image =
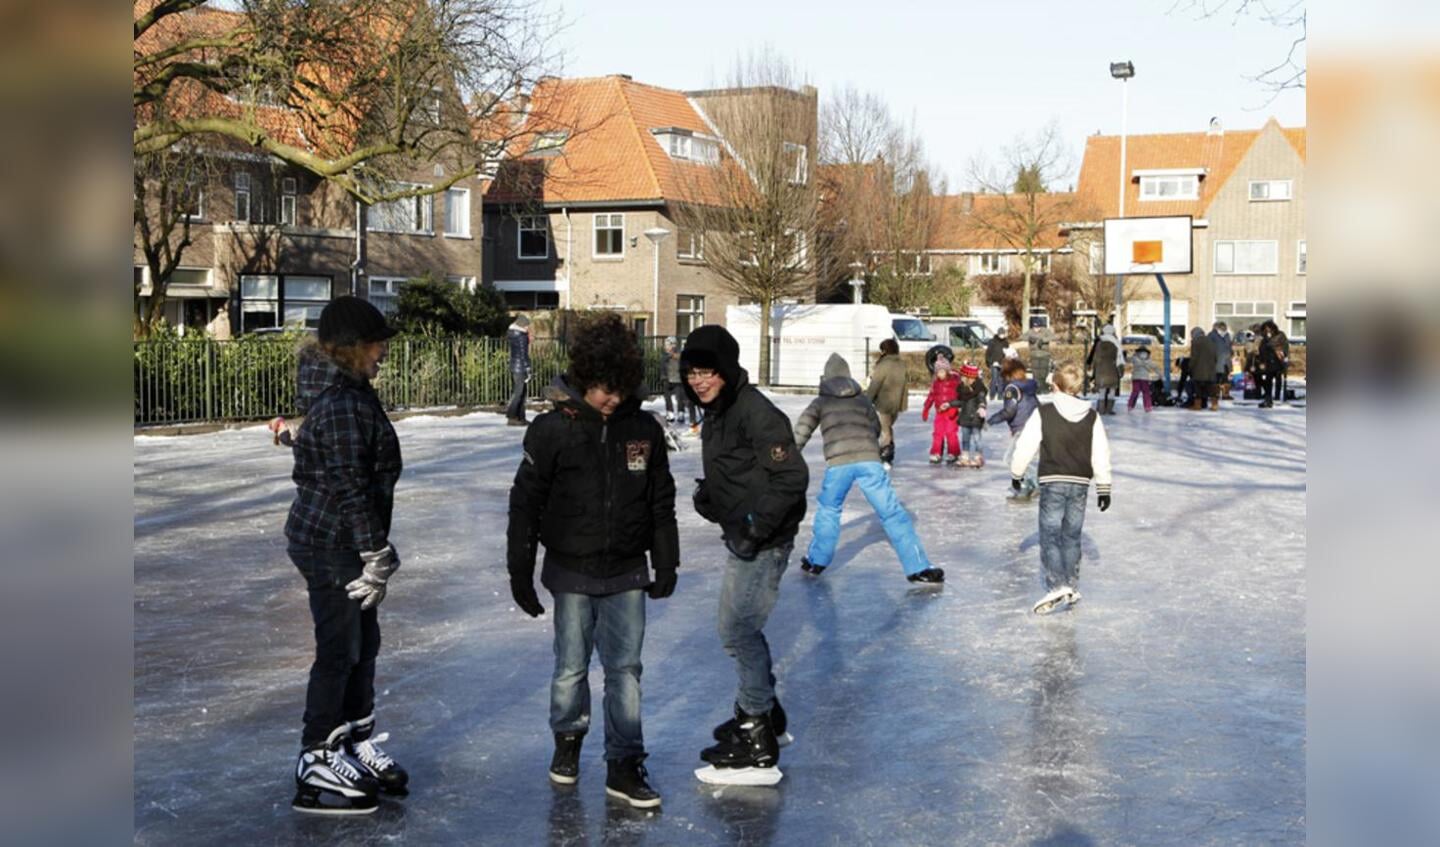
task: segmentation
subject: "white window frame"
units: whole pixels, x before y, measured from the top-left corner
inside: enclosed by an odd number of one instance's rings
[[[678,133],[669,133],[668,153],[671,158],[690,160],[693,156],[693,140],[691,136]]]
[[[395,302],[401,287],[411,278],[400,276],[374,275],[367,277],[367,299],[385,314],[390,315],[394,314],[396,307]],[[374,286],[376,282],[384,284],[384,291],[377,301]]]
[[[367,212],[367,231],[395,234],[433,236],[433,194],[425,194],[374,204]],[[399,203],[413,204],[411,212],[415,220],[416,229],[395,229],[388,226],[389,207]],[[423,184],[403,183],[396,187],[400,189],[428,187]],[[387,215],[386,225],[380,225],[378,218]]]
[[[242,222],[250,222],[252,209],[250,185],[251,187],[251,176],[248,172],[236,171],[233,176],[235,200],[234,211],[234,220]],[[243,202],[243,215],[241,208]]]
[[[591,241],[592,259],[600,261],[620,261],[624,259],[626,246],[625,241],[625,213],[597,213],[592,216],[592,236]],[[619,229],[619,252],[613,253],[602,253],[598,251],[598,241],[599,235],[602,230],[607,232]],[[606,219],[606,225],[601,227],[601,218]],[[618,227],[614,224],[618,218]]]
[[[319,313],[334,296],[334,282],[331,277],[302,274],[285,275],[282,284],[283,297],[282,301],[281,326],[289,327],[296,326],[310,326],[310,312],[314,311],[314,318],[318,323]],[[292,294],[291,286],[298,282],[324,282],[326,289],[325,299],[296,297]],[[298,324],[293,323],[289,318],[292,310],[304,307],[307,311],[305,319]]]
[[[1287,202],[1293,199],[1293,181],[1286,179],[1276,179],[1272,180],[1249,180],[1247,196],[1250,202]],[[1283,196],[1277,196],[1276,188],[1283,186]],[[1257,196],[1257,187],[1263,187],[1262,196]]]
[[[1306,239],[1300,239],[1297,243],[1297,252],[1296,271],[1297,275],[1307,275],[1308,254],[1307,253],[1307,243]]]
[[[685,323],[693,323],[691,330],[705,324],[705,303],[706,299],[704,295],[690,294],[676,294],[676,335],[682,338],[680,331],[682,318],[686,318]],[[692,301],[690,308],[681,308],[681,300],[687,298]],[[694,301],[698,301],[698,310],[695,306]]]
[[[535,153],[562,149],[568,140],[568,131],[551,131],[539,133],[536,137],[531,147],[531,152]]]
[[[982,252],[974,255],[975,275],[997,275],[1007,273],[1009,269],[1008,254],[996,252]],[[993,264],[994,268],[987,268],[986,264]]]
[[[548,260],[550,256],[550,237],[548,215],[522,215],[517,218],[517,235],[516,256],[519,261],[533,261]],[[524,236],[526,232],[533,232],[538,231],[544,235],[545,251],[543,255],[527,255],[523,253]],[[540,226],[525,226],[527,221],[540,221]]]
[[[444,199],[445,217],[443,235],[448,238],[454,238],[467,239],[471,238],[470,219],[470,189],[462,187],[453,186],[445,190]],[[459,215],[451,215],[451,193],[462,196],[462,209]],[[463,227],[458,227],[452,217],[458,217]]]
[[[1213,273],[1217,276],[1271,276],[1279,273],[1279,241],[1273,240],[1251,239],[1253,240],[1220,240],[1215,242],[1213,258]],[[1243,244],[1268,244],[1272,246],[1273,260],[1268,270],[1239,270],[1237,263],[1238,253],[1235,246]],[[1222,248],[1229,248],[1230,254],[1229,262],[1230,270],[1221,270],[1222,262],[1221,258]]]
[[[1089,260],[1088,271],[1091,276],[1100,276],[1104,275],[1104,256],[1105,246],[1103,241],[1093,241],[1088,246],[1088,252]]]
[[[279,327],[283,326],[282,315],[280,311],[280,276],[275,274],[241,274],[239,287],[241,316],[240,321],[240,330],[244,332],[245,322],[244,315],[252,313],[270,313],[273,318],[272,326]],[[273,297],[253,297],[246,294],[246,283],[251,281],[268,282],[273,286]]]
[[[282,181],[282,192],[280,200],[280,225],[285,226],[294,226],[297,222],[297,195],[298,181],[293,177],[284,177]]]
[[[802,144],[787,141],[782,143],[782,150],[788,164],[792,151],[796,151],[794,165],[787,177],[788,183],[796,185],[805,185],[808,180],[808,148]]]
[[[1275,301],[1253,300],[1249,301],[1212,301],[1211,322],[1224,320],[1233,332],[1249,328],[1248,324],[1242,325],[1236,322],[1234,318],[1244,318],[1277,320],[1281,317],[1277,314]],[[1230,307],[1230,312],[1221,315],[1220,309],[1221,305]],[[1237,309],[1241,304],[1250,308],[1242,310]],[[1260,306],[1268,306],[1268,311],[1262,311]]]
[[[1052,266],[1052,256],[1051,252],[1031,251],[1030,257],[1033,264],[1032,269],[1032,273],[1036,273],[1047,274],[1051,272]],[[1021,253],[1022,267],[1023,265],[1024,255]]]
[[[454,284],[467,291],[471,291],[475,289],[476,279],[474,276],[467,275],[447,274],[445,278],[447,283]]]
[[[704,232],[677,227],[677,259],[683,260],[704,261]],[[688,241],[688,246],[682,246]]]
[[[1139,177],[1139,200],[1144,201],[1172,201],[1195,200],[1199,198],[1199,188],[1200,178],[1198,174],[1173,174],[1157,175],[1143,175]],[[1173,183],[1176,187],[1176,194],[1162,194],[1161,186]]]
[[[200,222],[206,220],[205,213],[206,192],[203,186],[194,188],[195,194],[195,202],[196,214],[185,213],[184,218],[190,222]]]

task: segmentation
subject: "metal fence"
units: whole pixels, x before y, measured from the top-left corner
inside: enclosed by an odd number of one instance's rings
[[[134,343],[135,427],[262,420],[294,413],[297,353],[302,340],[295,337],[249,336],[234,340],[176,338]],[[401,337],[395,338],[374,387],[389,410],[500,407],[509,401],[512,388],[508,365],[508,344],[504,338]],[[569,365],[564,341],[545,338],[532,341],[530,394],[533,399]],[[663,336],[640,339],[646,359],[646,390],[658,394],[664,377],[659,364]]]

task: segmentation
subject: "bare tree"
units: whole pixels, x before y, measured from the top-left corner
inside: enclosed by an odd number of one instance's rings
[[[706,264],[719,276],[724,287],[743,301],[759,305],[762,340],[770,337],[771,306],[783,299],[813,296],[815,286],[814,250],[817,227],[816,188],[809,161],[816,147],[816,97],[813,87],[800,88],[800,76],[786,61],[770,51],[760,51],[738,59],[725,88],[691,93],[723,140],[725,153],[717,164],[690,169],[682,183],[683,202],[675,206],[677,226],[703,233]],[[770,383],[770,345],[760,344],[759,384]]]
[[[133,331],[137,338],[152,334],[162,318],[170,279],[180,265],[184,252],[192,243],[191,223],[200,217],[206,189],[212,179],[212,159],[188,144],[178,144],[171,147],[139,156],[135,159],[133,175],[133,201],[135,245],[144,259],[150,287],[147,312],[142,297],[143,278],[134,279],[134,298]]]
[[[1190,14],[1197,20],[1229,16],[1233,25],[1246,18],[1252,18],[1286,31],[1291,35],[1291,41],[1284,58],[1249,78],[1271,92],[1271,101],[1285,90],[1306,88],[1307,70],[1305,56],[1308,33],[1308,24],[1305,0],[1174,0],[1169,12]]]
[[[971,179],[982,196],[977,196],[970,223],[978,232],[990,235],[998,249],[1012,249],[1019,255],[1023,280],[1020,315],[1022,327],[1033,300],[1033,278],[1057,241],[1061,223],[1078,220],[1079,210],[1075,194],[1051,192],[1048,187],[1062,182],[1071,173],[1059,125],[1053,122],[1033,135],[1019,137],[993,161],[977,158],[971,165]]]

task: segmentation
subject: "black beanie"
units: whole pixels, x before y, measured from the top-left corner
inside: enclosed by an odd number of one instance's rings
[[[383,341],[397,334],[397,330],[388,324],[383,314],[369,301],[354,296],[346,295],[333,299],[323,310],[319,321],[318,336],[321,343],[340,346]]]

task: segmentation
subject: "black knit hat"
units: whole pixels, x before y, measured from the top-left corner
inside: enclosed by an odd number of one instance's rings
[[[354,296],[346,295],[334,299],[323,309],[319,323],[318,336],[321,343],[342,346],[383,341],[397,334],[398,330],[388,324],[383,314],[372,303]]]

